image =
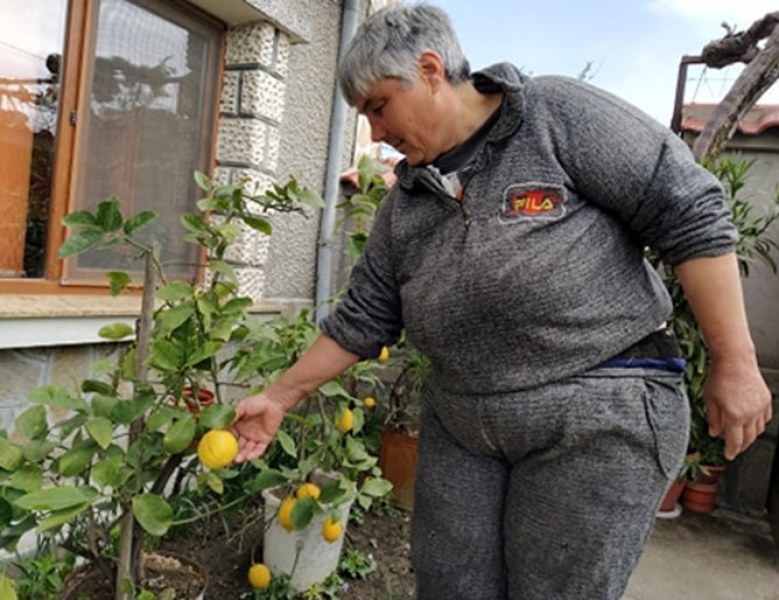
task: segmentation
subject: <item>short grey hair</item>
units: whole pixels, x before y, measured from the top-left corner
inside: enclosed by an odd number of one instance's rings
[[[348,103],[354,107],[358,98],[364,96],[375,83],[384,78],[396,78],[411,86],[415,80],[418,60],[425,51],[433,50],[443,59],[447,80],[454,85],[467,80],[470,74],[470,66],[462,51],[458,39],[447,14],[440,8],[424,4],[402,4],[398,3],[382,9],[371,15],[361,24],[340,61],[338,75],[341,89]]]

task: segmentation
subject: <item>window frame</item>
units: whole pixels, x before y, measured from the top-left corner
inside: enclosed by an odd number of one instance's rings
[[[78,132],[81,109],[85,105],[85,78],[88,74],[89,56],[96,34],[95,2],[91,0],[69,0],[65,28],[60,90],[60,104],[55,136],[55,150],[49,219],[46,242],[45,274],[40,278],[14,278],[0,279],[0,294],[111,295],[107,281],[91,280],[62,281],[66,271],[65,260],[58,258],[57,251],[66,237],[67,229],[61,224],[63,218],[73,208],[76,175],[79,137]],[[205,135],[201,135],[201,148],[209,152],[209,170],[212,174],[216,166],[216,148],[220,111],[220,94],[223,83],[227,24],[185,0],[166,0],[180,7],[200,19],[210,23],[220,30],[215,59],[216,67],[207,77],[214,90],[214,99],[211,118],[211,143],[208,149]],[[147,3],[142,0],[138,5],[146,7]]]

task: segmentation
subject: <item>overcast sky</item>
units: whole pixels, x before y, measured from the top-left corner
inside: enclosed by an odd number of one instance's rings
[[[591,62],[590,82],[614,93],[635,104],[664,124],[669,124],[674,100],[679,62],[683,55],[698,55],[705,44],[724,35],[723,21],[742,30],[769,12],[779,10],[779,0],[433,0],[429,0],[448,11],[474,69],[505,60],[513,62],[532,74],[558,74],[576,76]],[[686,100],[700,102],[719,101],[741,71],[740,65],[716,71],[691,65],[686,86]],[[778,85],[761,102],[779,103]]]

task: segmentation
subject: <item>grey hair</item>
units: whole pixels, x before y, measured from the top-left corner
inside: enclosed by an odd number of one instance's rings
[[[425,51],[432,50],[439,54],[443,61],[447,80],[454,85],[467,80],[470,74],[470,66],[462,51],[448,15],[440,8],[424,4],[405,5],[400,3],[382,9],[371,15],[361,24],[340,61],[338,72],[339,83],[346,101],[354,107],[359,97],[364,96],[375,83],[384,78],[396,78],[411,86],[415,80],[418,60]]]

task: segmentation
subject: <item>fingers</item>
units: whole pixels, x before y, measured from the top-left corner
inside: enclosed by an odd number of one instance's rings
[[[239,449],[237,456],[236,454],[235,462],[240,463],[256,459],[264,453],[268,444],[267,442],[257,442],[244,437],[239,437],[238,441]]]
[[[709,426],[709,435],[712,437],[717,437],[723,433],[723,415],[721,410],[714,404],[708,404],[706,408],[706,416]]]
[[[765,430],[766,422],[762,416],[744,425],[737,425],[727,428],[725,434],[725,448],[724,455],[728,460],[732,460],[739,454],[748,448]]]

